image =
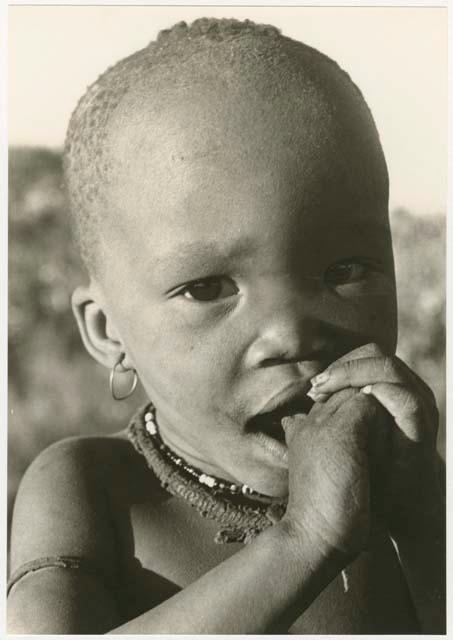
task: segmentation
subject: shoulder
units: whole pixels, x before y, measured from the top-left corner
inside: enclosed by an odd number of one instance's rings
[[[70,438],[57,443],[43,451],[32,463],[25,474],[18,491],[13,516],[11,539],[11,573],[20,578],[11,590],[8,602],[8,626],[11,633],[78,633],[90,631],[103,632],[114,627],[118,620],[117,608],[106,578],[114,575],[117,557],[116,540],[109,497],[106,488],[113,470],[118,468],[122,450],[129,444],[119,439],[105,437],[101,438]],[[66,567],[68,558],[80,559],[82,570],[68,571],[50,567],[62,566],[54,563],[64,561]],[[36,567],[47,567],[46,571],[35,571]]]
[[[112,503],[111,495],[116,485],[123,486],[133,483],[133,477],[126,478],[143,465],[127,439],[119,437],[87,437],[65,439],[47,448],[33,462],[25,473],[19,488],[14,509],[11,538],[11,567],[13,571],[21,565],[39,557],[62,555],[82,555],[87,558],[96,558],[98,562],[110,564],[117,551],[114,546]]]
[[[156,485],[143,457],[137,453],[124,433],[113,436],[65,439],[49,447],[36,458],[25,473],[18,492],[14,509],[11,536],[11,557],[10,568],[14,578],[8,601],[8,625],[11,633],[103,633],[120,623],[117,594],[122,587],[122,574],[134,554],[134,537],[130,529],[130,510],[133,503],[156,500]],[[61,566],[78,569],[61,571]]]

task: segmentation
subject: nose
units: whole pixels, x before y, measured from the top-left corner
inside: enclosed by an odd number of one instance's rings
[[[328,337],[321,316],[321,309],[314,299],[313,295],[305,295],[299,294],[283,300],[281,296],[271,304],[268,300],[265,304],[255,306],[256,317],[255,332],[247,350],[246,359],[247,368],[254,368],[270,366],[275,364],[296,362],[321,358],[326,349]]]

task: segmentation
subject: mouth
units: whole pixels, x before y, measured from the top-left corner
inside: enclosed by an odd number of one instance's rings
[[[298,414],[302,414],[307,415],[314,403],[309,397],[304,394],[298,394],[298,395],[280,403],[273,407],[269,410],[265,410],[252,417],[246,424],[246,429],[248,433],[263,434],[281,443],[285,443],[285,435],[281,419]]]

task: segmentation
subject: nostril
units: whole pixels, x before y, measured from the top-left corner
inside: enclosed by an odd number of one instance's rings
[[[301,318],[297,315],[284,315],[283,309],[280,314],[266,320],[261,317],[260,322],[261,326],[247,350],[247,365],[252,368],[262,368],[285,364],[295,364],[310,360],[318,360],[322,351],[325,351],[326,342],[321,333],[322,326],[319,321],[305,317]]]

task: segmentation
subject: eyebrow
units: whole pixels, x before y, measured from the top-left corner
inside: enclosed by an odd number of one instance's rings
[[[177,271],[187,271],[193,268],[199,268],[208,262],[212,266],[219,266],[230,260],[239,259],[254,252],[254,243],[248,237],[242,237],[228,245],[221,245],[214,241],[202,241],[198,240],[178,243],[169,250],[159,255],[153,256],[153,268],[160,270],[166,270],[171,269]]]

